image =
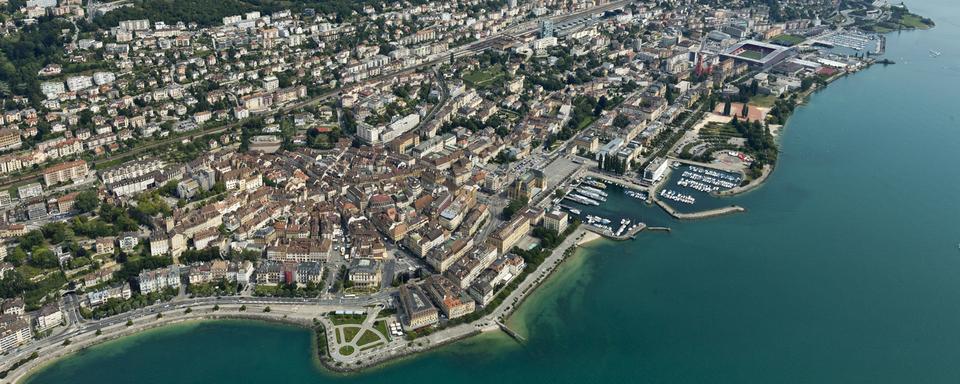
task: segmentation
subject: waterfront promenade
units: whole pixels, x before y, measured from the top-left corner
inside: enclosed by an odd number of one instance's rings
[[[38,357],[9,372],[3,383],[16,383],[21,381],[33,371],[55,360],[100,343],[136,334],[148,330],[168,325],[196,321],[218,319],[245,319],[278,322],[308,327],[313,326],[313,319],[320,318],[327,312],[339,310],[363,310],[363,307],[315,305],[304,303],[269,303],[231,304],[203,301],[189,307],[189,313],[185,308],[173,307],[167,310],[147,311],[138,317],[126,317],[122,319],[112,319],[106,322],[92,322],[57,336],[42,340],[42,344],[34,344],[17,359],[25,357],[34,352],[38,352]],[[245,306],[245,311],[240,310],[241,305]],[[162,313],[162,317],[158,317],[156,313]],[[264,312],[268,306],[270,311]],[[133,322],[129,326],[127,321]]]
[[[10,371],[3,383],[18,383],[33,371],[55,360],[100,343],[136,334],[151,329],[177,323],[217,319],[246,319],[279,322],[313,328],[315,319],[325,326],[328,345],[334,345],[334,324],[323,315],[333,311],[364,311],[368,317],[364,323],[369,329],[381,308],[365,304],[320,304],[318,300],[296,299],[277,299],[238,297],[203,298],[158,304],[120,315],[98,320],[88,320],[57,335],[46,338],[4,358],[1,367],[7,370],[16,362],[36,352],[39,356]],[[538,269],[529,274],[492,313],[474,322],[449,327],[411,341],[401,338],[394,338],[381,347],[346,355],[330,351],[331,361],[324,361],[324,365],[334,371],[353,371],[434,348],[484,332],[501,331],[497,321],[503,321],[561,264],[570,248],[600,238],[597,234],[581,227],[569,235],[540,265]]]

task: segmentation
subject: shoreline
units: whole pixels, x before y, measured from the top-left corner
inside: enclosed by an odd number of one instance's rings
[[[321,354],[315,319],[324,325],[325,338],[331,330],[321,317],[325,310],[317,306],[316,316],[286,313],[287,305],[277,304],[268,305],[250,304],[245,312],[237,312],[238,306],[222,307],[217,311],[212,311],[212,304],[191,307],[192,313],[184,313],[185,308],[166,312],[163,317],[145,316],[136,320],[132,326],[117,324],[102,328],[102,334],[98,336],[93,329],[70,337],[71,343],[65,346],[57,344],[38,350],[39,356],[10,371],[1,383],[21,383],[55,363],[87,349],[109,342],[142,334],[149,331],[180,324],[224,320],[239,320],[258,321],[300,327],[311,332],[313,361],[329,373],[345,375],[356,373],[395,362],[475,336],[488,332],[501,331],[498,326],[479,327],[476,323],[490,320],[485,318],[472,323],[460,324],[414,340],[397,352],[339,365],[330,356],[328,350]],[[585,228],[580,228],[569,235],[570,244],[565,247],[557,247],[541,266],[545,270],[532,272],[527,278],[531,280],[525,289],[516,288],[494,313],[498,318],[507,319],[566,260],[575,254],[580,246],[605,238]],[[272,307],[271,312],[261,312],[264,307]]]
[[[272,315],[268,313],[220,313],[220,311],[203,313],[198,310],[189,314],[183,314],[179,317],[167,316],[145,323],[128,327],[123,324],[113,326],[126,327],[110,333],[106,332],[98,336],[93,332],[87,332],[79,334],[74,338],[79,341],[72,341],[68,346],[58,345],[48,347],[54,351],[45,351],[9,373],[4,382],[15,383],[20,383],[47,368],[56,362],[92,347],[167,327],[186,324],[222,320],[255,321],[301,327],[312,330],[311,324],[304,319],[299,320],[283,315]]]

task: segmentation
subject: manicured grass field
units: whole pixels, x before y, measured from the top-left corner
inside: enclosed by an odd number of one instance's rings
[[[354,324],[362,324],[366,317],[363,315],[330,315],[329,318],[333,324],[337,325]]]
[[[391,338],[388,330],[386,321],[380,320],[382,321],[377,321],[374,326],[376,330],[382,334],[387,340],[391,340]]]
[[[360,337],[356,344],[361,347],[381,340],[381,338],[378,334],[373,331],[367,330]]]
[[[742,52],[737,56],[749,59],[758,60],[762,59],[764,55],[762,53],[755,51],[747,50],[745,50]]]
[[[346,326],[342,328],[344,342],[348,342],[353,340],[357,335],[361,329],[360,327],[352,326]]]
[[[344,356],[348,356],[353,354],[355,350],[354,347],[350,346],[344,346],[339,349],[339,353]]]

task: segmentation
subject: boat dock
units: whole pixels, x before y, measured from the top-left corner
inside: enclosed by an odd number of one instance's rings
[[[600,173],[589,170],[585,173],[585,176],[589,176],[593,178],[602,180],[607,183],[613,184],[621,187],[644,191],[648,190],[648,187],[629,181],[616,178]]]

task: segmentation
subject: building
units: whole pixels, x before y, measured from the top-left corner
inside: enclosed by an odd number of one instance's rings
[[[548,18],[544,18],[539,23],[539,30],[540,38],[554,37],[554,32],[555,30],[553,21]]]
[[[508,254],[498,258],[485,270],[480,274],[468,290],[469,294],[481,305],[484,306],[490,303],[500,289],[521,274],[526,265],[522,257],[514,254]]]
[[[22,144],[20,131],[17,129],[9,128],[0,129],[0,151],[15,149],[19,148]]]
[[[475,302],[458,286],[446,278],[438,275],[428,277],[424,283],[424,287],[430,296],[448,319],[455,319],[473,313],[475,309]]]
[[[21,200],[30,198],[34,197],[38,197],[43,195],[43,188],[41,184],[35,182],[20,186],[17,190],[18,196]]]
[[[661,180],[669,166],[669,161],[665,158],[658,158],[653,159],[645,168],[643,172],[643,180],[648,183],[655,183]]]
[[[69,181],[77,181],[82,180],[87,177],[88,172],[87,163],[82,160],[78,160],[74,161],[62,163],[46,168],[43,173],[44,182],[48,187],[50,186]]]
[[[256,152],[260,152],[269,154],[277,152],[281,147],[282,141],[278,136],[272,135],[259,135],[251,138],[250,140],[249,147],[250,151]]]
[[[549,230],[553,230],[559,234],[561,234],[566,230],[568,222],[568,213],[561,211],[553,211],[545,214],[543,223],[545,228]]]
[[[545,182],[546,178],[542,171],[538,170],[531,170],[518,177],[511,185],[508,191],[508,197],[511,199],[526,199],[528,200],[537,195],[545,186]]]
[[[29,323],[18,317],[0,316],[0,351],[6,353],[11,351],[20,345],[28,341],[32,338],[32,334]]]
[[[124,232],[118,239],[119,245],[121,250],[128,253],[134,251],[135,247],[139,244],[139,238],[136,232]]]
[[[115,249],[115,237],[103,237],[96,239],[95,245],[95,251],[97,255],[108,254],[113,254]]]
[[[405,330],[410,331],[436,324],[439,320],[438,311],[432,304],[427,294],[417,285],[407,284],[400,287],[399,297],[403,313],[402,320],[402,324]]]
[[[526,236],[530,229],[530,224],[529,219],[526,215],[518,214],[513,219],[496,230],[490,237],[492,244],[497,248],[498,252],[502,254],[508,251],[521,239]]]
[[[746,40],[733,45],[721,52],[720,57],[732,59],[736,62],[745,63],[751,67],[762,68],[769,68],[778,64],[791,57],[795,54],[795,49],[778,45],[751,40]]]
[[[154,292],[157,292],[167,288],[179,289],[181,284],[180,269],[178,266],[174,265],[164,268],[159,268],[154,270],[142,271],[138,277],[138,282],[140,293],[144,295]]]
[[[40,308],[34,320],[35,326],[37,332],[42,332],[60,325],[63,323],[63,315],[58,303],[49,303]]]
[[[365,258],[353,259],[349,268],[348,277],[349,282],[358,287],[369,287],[378,288],[382,281],[382,273],[380,263],[373,259]]]
[[[118,286],[108,288],[98,291],[88,292],[87,295],[86,305],[94,307],[105,303],[110,299],[115,299],[124,300],[129,299],[132,295],[131,287],[129,283],[125,283]]]
[[[267,260],[260,263],[256,269],[254,276],[254,280],[257,285],[276,285],[283,282],[282,265],[280,262]]]
[[[15,298],[5,299],[0,305],[0,309],[2,309],[2,314],[8,315],[23,316],[25,312],[25,306],[24,302],[22,298]]]

